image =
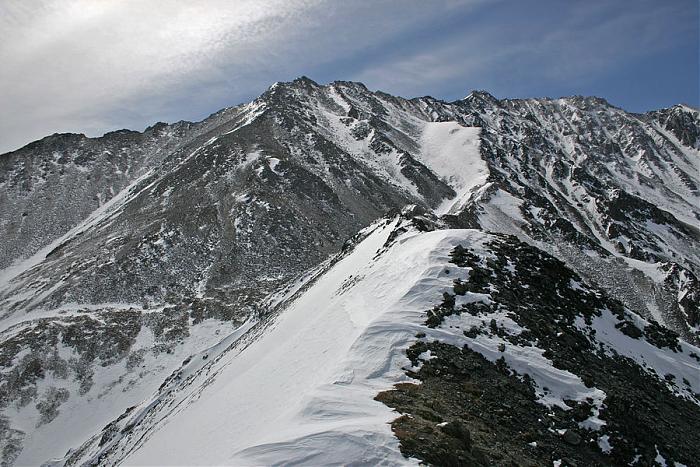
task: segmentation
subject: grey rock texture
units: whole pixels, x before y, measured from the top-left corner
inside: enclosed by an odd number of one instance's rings
[[[422,337],[406,351],[413,365],[408,372],[423,384],[398,384],[393,390],[380,393],[376,398],[404,414],[391,424],[405,454],[436,465],[546,465],[559,460],[564,465],[663,465],[658,455],[668,463],[691,465],[700,453],[691,439],[700,427],[700,394],[695,393],[689,380],[650,371],[644,359],[634,354],[625,356],[626,338],[635,339],[634,345],[656,347],[668,362],[697,358],[697,349],[678,339],[677,334],[652,322],[642,326],[638,317],[600,290],[580,285],[581,278],[555,258],[510,236],[499,236],[492,239],[487,256],[460,245],[452,251],[451,263],[471,268],[468,281],[455,281],[453,290],[444,294],[441,304],[426,312],[428,329],[446,326],[446,318],[465,314],[476,324],[463,331],[468,340],[463,348]],[[593,399],[582,401],[566,400],[565,410],[536,403],[535,390],[541,390],[522,369],[512,369],[505,358],[510,347],[524,349],[539,348],[555,367],[579,376],[587,388],[597,388],[606,394],[601,409],[594,408]],[[503,340],[498,349],[502,357],[491,362],[482,355],[484,341]],[[489,301],[455,305],[455,299],[469,292],[488,294]],[[621,335],[614,339],[595,325],[608,320]],[[514,333],[506,327],[510,319],[523,328],[523,333]],[[603,421],[598,428],[585,421],[595,413]],[[470,434],[471,443],[464,443],[465,433]]]
[[[428,212],[456,195],[455,188],[421,157],[423,132],[427,123],[450,121],[481,128],[481,159],[489,171],[488,179],[437,224],[511,234],[559,258],[585,278],[635,310],[666,325],[692,342],[698,339],[700,287],[698,137],[700,118],[697,110],[681,106],[640,115],[627,113],[598,98],[499,100],[481,91],[453,104],[428,97],[406,99],[368,90],[360,83],[342,82],[320,85],[305,77],[289,83],[277,83],[253,102],[223,110],[198,123],[157,124],[142,133],[123,130],[92,139],[81,135],[53,135],[0,157],[0,409],[0,445],[4,462],[34,463],[65,454],[156,389],[190,355],[205,351],[253,316],[264,316],[277,305],[276,294],[322,263],[371,221],[411,203]],[[55,437],[77,424],[85,410],[92,414],[71,437]]]

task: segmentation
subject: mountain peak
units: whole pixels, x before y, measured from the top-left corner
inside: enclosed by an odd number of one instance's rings
[[[307,86],[317,87],[320,85],[319,84],[310,78],[304,75],[294,79],[291,83],[292,84]]]
[[[695,108],[683,103],[672,105],[670,109],[686,113],[697,114],[700,110],[697,108]]]
[[[54,147],[58,149],[73,145],[87,138],[86,134],[80,133],[72,133],[68,132],[66,133],[55,133],[27,144],[18,150],[33,151],[38,150],[42,150],[46,148]]]
[[[0,413],[5,428],[0,463],[33,466],[69,452],[65,464],[138,464],[195,463],[256,465],[295,462],[324,464],[358,458],[348,448],[365,439],[359,455],[377,455],[367,463],[403,464],[389,425],[392,412],[377,406],[375,389],[395,383],[407,359],[426,361],[411,370],[456,391],[427,392],[437,387],[426,380],[420,402],[384,395],[416,415],[398,419],[395,432],[435,440],[412,445],[466,454],[452,463],[471,466],[470,455],[512,440],[515,452],[542,456],[520,464],[544,465],[565,456],[583,466],[590,451],[607,464],[594,439],[598,438],[620,466],[643,454],[642,465],[662,452],[669,464],[699,458],[690,439],[698,424],[675,424],[696,402],[699,351],[680,339],[699,340],[700,258],[697,247],[698,177],[695,161],[699,119],[679,106],[646,116],[608,109],[606,100],[594,97],[502,99],[478,89],[457,102],[393,96],[352,81],[317,82],[305,76],[274,85],[252,102],[221,110],[199,123],[158,123],[140,133],[122,130],[97,138],[57,133],[0,160],[0,270],[0,320],[6,341],[0,348],[6,381]],[[656,406],[627,419],[628,400],[653,400],[675,409],[660,420]],[[475,389],[471,415],[487,417],[488,433],[462,416],[464,387]],[[651,372],[610,356],[598,343],[626,356],[660,364]],[[292,395],[293,412],[276,406],[282,392]],[[529,423],[506,432],[513,413]],[[446,462],[423,451],[413,456],[438,465]],[[242,459],[255,451],[274,457]],[[365,408],[381,411],[382,417],[365,416]],[[359,419],[377,424],[356,430]],[[308,457],[308,450],[334,457]],[[660,328],[665,322],[682,336]],[[388,445],[396,463],[384,457]]]
[[[473,90],[466,97],[456,102],[465,101],[482,101],[488,103],[497,103],[498,99],[488,92],[484,90]]]
[[[586,108],[603,106],[606,107],[615,107],[611,104],[604,98],[596,96],[591,96],[575,95],[564,99],[566,99],[575,103],[580,106]]]

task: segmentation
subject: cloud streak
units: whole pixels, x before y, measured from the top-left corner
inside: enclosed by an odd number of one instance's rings
[[[532,95],[545,90],[571,90],[626,64],[673,48],[698,32],[691,18],[698,5],[694,1],[656,2],[641,0],[634,9],[629,2],[606,0],[567,3],[564,9],[561,2],[473,0],[435,2],[383,0],[348,2],[325,0],[204,0],[196,2],[120,0],[21,0],[0,2],[0,153],[54,132],[69,131],[98,135],[109,130],[125,127],[140,129],[158,120],[198,119],[220,108],[251,99],[272,83],[305,74],[319,80],[358,79],[371,87],[409,96],[428,94],[454,99],[474,88],[485,88],[499,95]]]
[[[547,14],[526,13],[532,2],[524,1],[515,9],[512,2],[505,2],[489,16],[498,16],[498,22],[491,17],[466,20],[461,30],[396,56],[393,60],[371,64],[354,74],[352,78],[370,83],[379,88],[393,87],[405,95],[419,95],[434,89],[443,90],[442,97],[457,98],[468,89],[483,88],[505,97],[536,95],[543,89],[585,88],[587,83],[608,72],[653,54],[665,51],[698,34],[693,7],[677,3],[635,2],[637,8],[630,8],[630,2],[572,2],[574,8],[551,11]],[[697,62],[684,64],[683,69],[697,77]],[[517,17],[526,17],[525,21],[518,21]],[[552,95],[546,91],[539,95]]]
[[[86,130],[94,133],[119,124],[122,117],[157,114],[170,99],[167,95],[199,83],[206,84],[208,77],[215,75],[230,48],[239,51],[233,59],[241,66],[254,61],[265,45],[274,45],[276,38],[285,36],[284,28],[293,29],[293,24],[314,3],[288,0],[267,2],[262,8],[255,1],[209,1],[206,8],[197,8],[186,2],[146,2],[134,1],[116,2],[85,0],[46,2],[34,11],[22,4],[9,4],[10,11],[0,16],[8,19],[1,25],[0,50],[1,72],[2,108],[14,110],[0,120],[3,148],[27,138],[26,132],[36,138],[50,131]]]

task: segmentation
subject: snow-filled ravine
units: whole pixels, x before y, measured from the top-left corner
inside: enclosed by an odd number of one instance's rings
[[[454,199],[447,199],[434,211],[439,215],[457,211],[462,208],[486,181],[489,174],[488,166],[480,154],[480,141],[479,137],[481,128],[475,127],[465,127],[455,122],[426,122],[421,137],[421,150],[419,156],[420,160],[451,186],[457,194]]]

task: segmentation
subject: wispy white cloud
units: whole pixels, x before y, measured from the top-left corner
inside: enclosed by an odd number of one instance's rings
[[[104,0],[17,0],[0,3],[0,153],[55,131],[82,131],[93,135],[117,127],[141,127],[157,119],[202,117],[202,112],[237,103],[235,99],[248,99],[273,82],[306,73],[343,56],[357,54],[381,43],[382,38],[409,28],[415,22],[477,1],[451,1],[437,7],[425,5],[418,1],[397,3],[385,1],[343,3],[323,0],[209,0],[193,2],[178,1]]]
[[[206,80],[220,65],[219,61],[227,54],[242,66],[255,60],[255,54],[265,54],[264,45],[272,45],[285,35],[285,29],[293,30],[306,12],[315,6],[314,2],[289,0],[268,1],[264,4],[254,1],[235,1],[183,2],[163,2],[81,0],[46,2],[29,6],[29,2],[3,3],[0,27],[0,79],[2,115],[0,121],[3,149],[52,131],[85,130],[98,132],[119,123],[120,115],[157,114],[160,109],[143,108],[149,106],[167,105],[167,94]],[[227,51],[233,48],[238,52],[234,57]]]
[[[697,33],[696,16],[686,2],[636,2],[637,8],[630,8],[630,2],[592,1],[571,3],[569,8],[543,15],[535,14],[518,19],[518,13],[502,14],[499,21],[488,20],[471,22],[462,29],[437,40],[398,54],[391,60],[370,64],[357,70],[352,77],[376,88],[388,88],[405,95],[419,95],[439,88],[448,94],[478,88],[485,88],[495,93],[523,94],[530,94],[533,87],[539,88],[567,83],[569,88],[575,88],[613,69],[654,53],[671,48]],[[506,3],[501,11],[508,12]],[[530,2],[520,2],[520,8]]]
[[[121,127],[141,128],[158,120],[196,119],[220,108],[253,98],[274,81],[291,79],[304,73],[318,79],[358,79],[372,87],[407,96],[432,93],[442,97],[481,86],[496,92],[522,93],[535,81],[583,80],[615,65],[623,57],[634,57],[660,47],[671,47],[678,34],[667,34],[670,23],[683,13],[673,2],[644,2],[645,8],[630,9],[623,16],[613,0],[567,3],[566,13],[521,18],[509,9],[528,10],[522,5],[540,2],[482,0],[446,0],[441,2],[374,0],[343,2],[332,0],[201,0],[194,2],[171,0],[6,0],[0,3],[0,153],[56,131],[84,132],[92,136]]]

